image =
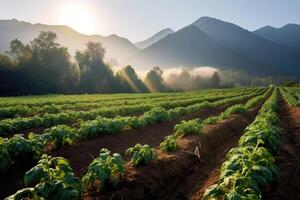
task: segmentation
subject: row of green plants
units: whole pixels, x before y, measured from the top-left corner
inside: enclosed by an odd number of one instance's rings
[[[217,122],[222,120],[227,119],[234,114],[242,114],[258,105],[261,102],[271,94],[273,90],[273,88],[269,88],[266,92],[262,94],[248,100],[246,104],[245,105],[239,104],[231,106],[228,108],[218,116],[213,116],[208,118],[203,121],[199,119],[195,119],[186,121],[184,120],[179,123],[175,125],[173,134],[165,137],[160,146],[161,149],[166,152],[174,151],[178,150],[179,146],[176,142],[177,137],[183,137],[190,134],[197,135],[201,134],[203,129],[206,125],[212,124],[216,124]]]
[[[39,106],[50,105],[48,104],[57,105],[72,104],[81,103],[102,102],[109,101],[122,100],[147,99],[162,97],[179,96],[184,96],[188,94],[209,93],[216,93],[231,92],[243,90],[250,90],[254,88],[231,88],[229,89],[210,89],[193,92],[166,93],[151,93],[129,94],[94,94],[72,95],[47,95],[33,96],[11,97],[0,97],[0,107],[16,106],[21,105],[25,105],[30,107]]]
[[[190,93],[185,95],[182,94],[178,95],[171,95],[170,97],[166,96],[148,97],[137,99],[121,100],[117,99],[108,101],[109,100],[98,100],[91,102],[83,102],[85,103],[80,102],[61,104],[55,105],[57,104],[50,104],[39,106],[18,105],[12,106],[0,107],[0,117],[5,118],[9,118],[21,116],[28,116],[41,115],[45,113],[49,113],[53,114],[63,112],[67,110],[89,110],[102,107],[116,106],[125,105],[134,105],[143,103],[147,103],[167,101],[180,100],[194,97],[200,95],[204,95],[207,93],[202,93],[196,94]]]
[[[85,188],[89,191],[99,191],[104,188],[108,185],[116,186],[119,182],[121,178],[124,173],[124,164],[122,160],[118,154],[114,154],[112,158],[117,157],[116,161],[111,165],[104,168],[103,166],[103,162],[99,162],[99,158],[96,158],[88,168],[88,173],[82,178]],[[195,119],[188,121],[183,121],[174,127],[174,134],[166,137],[164,141],[160,144],[160,148],[164,151],[175,151],[180,147],[176,142],[176,138],[184,136],[188,134],[200,134],[203,129],[203,125],[199,119]],[[127,149],[126,151],[126,155],[131,156],[131,164],[136,167],[142,165],[147,165],[153,160],[157,159],[156,151],[148,145],[135,144],[135,146]],[[255,97],[247,102],[253,102],[253,99],[263,99]],[[98,170],[100,171],[94,170],[100,168],[104,170]],[[265,93],[267,94],[262,95],[263,97],[270,92]],[[251,104],[253,107],[257,104]],[[95,167],[95,163],[97,163],[97,167]],[[107,152],[108,155],[111,152]],[[106,173],[104,175],[100,173]],[[255,102],[258,103],[258,101]]]
[[[92,138],[99,135],[108,134],[112,134],[121,132],[122,130],[130,128],[135,129],[145,127],[157,123],[178,118],[178,117],[189,114],[194,113],[202,109],[216,107],[227,104],[227,103],[236,102],[256,96],[258,94],[251,94],[247,95],[224,99],[214,102],[209,102],[205,101],[201,103],[194,104],[186,107],[177,107],[173,109],[167,110],[161,107],[156,107],[146,112],[140,116],[123,117],[107,118],[99,117],[95,120],[82,122],[78,127],[77,134],[79,139],[87,139]]]
[[[116,187],[120,181],[125,172],[125,163],[120,154],[116,153],[112,154],[108,149],[101,149],[100,152],[99,157],[94,159],[88,167],[85,175],[81,179],[83,187],[85,192],[98,192],[103,190],[109,187]],[[138,143],[133,147],[128,148],[125,153],[131,157],[130,163],[135,167],[144,165],[148,165],[151,161],[157,159],[156,151],[147,144],[143,145]]]
[[[260,188],[280,177],[280,171],[278,167],[275,163],[274,155],[279,151],[281,145],[280,142],[280,137],[279,130],[276,126],[279,120],[278,116],[276,112],[278,108],[278,89],[276,89],[271,96],[265,103],[259,112],[253,123],[246,128],[244,135],[240,138],[238,147],[231,149],[226,156],[226,160],[222,165],[220,172],[220,175],[218,183],[209,187],[204,194],[204,200],[231,199],[245,199],[258,200],[262,198]]]
[[[296,98],[296,97],[291,94],[292,91],[291,91],[287,89],[280,88],[280,92],[285,100],[288,104],[288,105],[293,106],[299,106],[300,104],[300,100]]]
[[[246,104],[240,104],[234,105],[230,107],[223,112],[218,116],[214,116],[210,117],[203,121],[203,124],[206,125],[210,125],[215,124],[220,121],[227,119],[233,115],[234,114],[243,114],[247,112],[245,111],[252,109],[265,99],[272,94],[273,90],[272,86],[271,88],[268,89],[267,92],[261,95],[259,95],[253,98],[246,102]]]
[[[213,107],[216,107],[230,103],[236,102],[256,96],[258,94],[251,94],[242,96],[224,99],[214,102],[207,102],[207,101],[185,107],[179,107],[169,110],[165,110],[164,108],[156,107],[140,116],[124,117],[108,118],[98,117],[96,120],[81,122],[77,129],[62,125],[55,126],[45,130],[41,135],[33,134],[29,134],[28,140],[21,136],[17,135],[9,139],[1,139],[2,143],[0,145],[0,174],[7,172],[14,163],[19,161],[21,157],[29,159],[39,158],[43,152],[47,153],[64,145],[71,145],[77,141],[89,139],[99,135],[120,133],[123,129],[132,128],[134,129],[148,126],[152,124],[172,119],[175,119],[183,115],[194,113],[202,109]],[[15,141],[17,141],[19,149],[14,147]]]
[[[88,168],[88,172],[83,178],[83,182],[88,191],[99,191],[104,188],[108,185],[116,186],[119,182],[124,172],[124,164],[119,154],[115,155],[111,158],[117,157],[116,161],[111,165],[104,165],[108,167],[103,167],[103,162],[99,162],[99,158],[95,159],[92,163]],[[164,151],[175,151],[180,147],[176,142],[176,138],[185,136],[189,134],[200,134],[203,129],[203,125],[199,119],[195,119],[188,121],[183,121],[174,127],[174,134],[165,137],[165,140],[160,144],[160,148]],[[134,166],[147,165],[153,160],[158,159],[155,150],[148,145],[135,144],[135,146],[127,149],[126,154],[132,157],[130,163]],[[255,97],[248,102],[253,102],[253,99],[263,99]],[[251,103],[251,106],[255,106],[257,104]],[[98,171],[94,169],[99,169],[103,169]],[[253,107],[247,106],[249,109]],[[262,97],[266,97],[263,94]],[[260,101],[254,101],[257,103]],[[101,174],[105,172],[105,175]],[[269,94],[268,92],[265,94]]]
[[[180,106],[186,106],[204,101],[214,101],[226,98],[238,96],[236,93],[235,94],[223,95],[219,96],[215,94],[207,96],[201,97],[202,98],[196,97],[191,99],[172,101],[145,104],[129,105],[123,105],[112,107],[103,108],[87,111],[66,111],[61,113],[55,114],[49,114],[47,113],[42,116],[24,117],[20,117],[12,119],[8,119],[0,121],[0,135],[7,136],[8,134],[26,130],[31,128],[44,127],[46,128],[61,124],[71,123],[75,122],[79,120],[92,120],[99,116],[112,118],[121,115],[125,116],[126,115],[140,114],[141,113],[149,110],[155,107],[162,107],[168,109],[174,108]]]
[[[15,194],[6,199],[18,199],[26,197],[33,197],[49,199],[60,197],[60,199],[81,199],[82,191],[99,191],[111,186],[116,186],[119,182],[124,173],[124,162],[119,154],[113,154],[112,156],[110,151],[106,149],[102,149],[98,158],[94,159],[88,168],[86,173],[81,180],[81,186],[78,182],[78,179],[74,178],[74,173],[70,182],[66,183],[66,179],[60,179],[61,185],[69,185],[70,187],[66,188],[65,194],[63,197],[62,193],[55,185],[51,184],[53,180],[46,178],[36,180],[34,181],[39,183],[35,187],[27,188],[20,190]],[[167,136],[160,146],[163,150],[169,151],[173,151],[179,148],[178,144],[176,142],[176,137],[181,137],[187,134],[197,134],[201,133],[203,127],[198,119],[194,120],[191,120],[187,122],[182,122],[175,126],[173,135]],[[153,160],[157,158],[155,150],[148,145],[135,144],[135,146],[127,149],[126,154],[131,157],[131,164],[134,166],[147,165]],[[41,162],[39,160],[39,164],[26,173],[25,177],[25,185],[29,186],[26,182],[28,175],[35,177],[39,176],[40,172],[37,169]],[[41,192],[38,186],[39,184],[48,185],[47,192]],[[163,113],[160,117],[160,120],[164,120],[166,116]],[[74,195],[70,196],[68,191],[73,191]],[[50,159],[45,154],[42,159]],[[60,189],[64,189],[62,186]],[[58,158],[50,158],[54,159]]]
[[[5,199],[6,200],[36,199],[54,199],[67,200],[71,199],[78,200],[82,199],[83,193],[91,191],[98,192],[103,190],[108,187],[115,187],[120,181],[125,171],[125,163],[120,154],[116,153],[112,154],[108,149],[101,149],[98,157],[94,159],[88,167],[87,171],[81,180],[75,176],[73,171],[69,163],[65,158],[48,156],[44,154],[39,161],[38,164],[28,171],[26,173],[24,177],[24,184],[26,188],[20,190]],[[133,166],[145,165],[156,158],[155,150],[148,145],[135,144],[135,146],[127,149],[126,154],[132,157],[131,162]]]
[[[0,107],[15,106],[20,105],[24,105],[32,107],[35,106],[42,106],[51,104],[55,105],[72,104],[81,103],[102,102],[106,101],[125,100],[131,100],[145,98],[152,98],[172,96],[177,96],[184,95],[184,93],[143,93],[139,94],[94,94],[72,95],[47,95],[33,96],[11,97],[0,97],[1,101],[0,103]]]

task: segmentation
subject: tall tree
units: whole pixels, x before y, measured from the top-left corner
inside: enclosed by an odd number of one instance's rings
[[[34,93],[57,93],[66,92],[69,87],[69,82],[70,76],[73,72],[74,69],[70,60],[70,55],[66,47],[62,47],[56,42],[57,38],[57,34],[50,31],[43,31],[30,43],[32,53],[32,57],[28,63],[28,65],[25,70],[30,78],[28,81],[30,85],[29,87],[35,88]]]
[[[149,91],[154,92],[161,92],[170,90],[167,86],[162,76],[163,75],[163,71],[158,67],[154,67],[151,71],[148,72],[144,81],[149,90]]]
[[[24,45],[20,40],[16,39],[15,39],[11,41],[10,46],[9,54],[13,59],[16,64],[23,64],[27,62],[28,62],[29,58],[30,60],[32,55],[31,49],[29,45]]]
[[[211,87],[216,88],[220,86],[220,78],[218,72],[214,72],[211,78]]]
[[[145,84],[141,81],[133,68],[129,65],[117,72],[116,77],[116,78],[120,85],[120,92],[122,92],[137,93],[148,92],[148,89]]]
[[[105,49],[103,48],[101,43],[88,42],[85,51],[77,51],[75,55],[76,60],[79,66],[81,73],[80,88],[82,92],[94,93],[96,92],[105,93],[114,91],[116,87],[116,82],[114,78],[113,72],[110,67],[110,66],[104,63]]]

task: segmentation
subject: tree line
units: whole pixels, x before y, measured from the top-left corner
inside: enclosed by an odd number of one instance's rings
[[[154,92],[171,91],[185,89],[168,85],[163,78],[163,72],[158,66],[149,71],[143,81],[138,76],[135,71],[131,66],[127,66],[115,73],[109,64],[104,62],[105,50],[101,43],[87,42],[85,50],[75,52],[75,63],[72,59],[67,48],[57,43],[57,35],[50,31],[43,31],[27,45],[16,39],[11,41],[9,50],[3,54],[0,54],[0,96],[33,95],[59,93],[65,94],[84,93],[131,93]],[[207,87],[218,87],[219,83],[219,78],[218,74],[214,74],[212,78],[205,82],[214,82],[208,85]],[[196,86],[191,89],[197,89]]]

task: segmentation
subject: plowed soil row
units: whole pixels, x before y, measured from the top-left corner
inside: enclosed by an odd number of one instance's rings
[[[216,180],[210,180],[210,176],[215,170],[219,168],[221,164],[224,160],[224,156],[228,150],[237,145],[238,140],[242,134],[244,128],[252,122],[257,114],[261,106],[260,105],[243,115],[235,115],[231,118],[206,128],[201,136],[189,136],[179,140],[181,149],[175,153],[167,154],[159,152],[159,159],[147,166],[135,168],[126,163],[126,174],[117,189],[110,189],[103,193],[86,194],[85,199],[108,199],[112,200],[121,199],[171,199],[189,199],[195,193],[197,198],[201,199],[201,192],[197,193],[198,190],[214,183]]]
[[[36,134],[41,134],[48,128],[44,126],[41,126],[39,127],[27,129],[14,133],[10,133],[6,136],[9,138],[10,138],[17,134],[21,134],[24,135],[25,138],[27,138],[29,134],[30,133],[32,132]],[[135,116],[140,116],[144,114],[146,112],[142,112],[138,111],[140,112],[135,112],[130,114],[126,114],[120,115],[118,115],[124,117]],[[73,128],[78,128],[78,122],[76,119],[75,121],[61,124],[64,125],[66,125]],[[212,101],[210,102],[214,102],[216,101]]]
[[[300,199],[300,141],[300,107],[289,107],[281,98],[279,114],[280,114],[280,127],[281,139],[282,145],[281,150],[276,157],[276,162],[280,168],[281,172],[281,178],[280,180],[265,188],[263,192],[263,199],[268,200],[296,200]]]
[[[179,121],[197,118],[205,119],[210,116],[218,115],[233,104],[227,104],[227,105],[217,108],[204,109],[197,113],[181,117],[179,119],[156,124],[144,128],[133,130],[127,130],[119,134],[113,135],[108,135],[100,136],[88,141],[79,142],[78,144],[70,146],[65,146],[55,151],[50,155],[55,156],[61,156],[68,159],[77,176],[82,176],[88,166],[95,157],[98,157],[99,151],[102,148],[107,148],[114,152],[120,153],[125,157],[124,153],[127,148],[133,146],[137,143],[145,143],[154,147],[160,144],[164,137],[172,133],[174,127]],[[25,159],[14,165],[12,169],[5,175],[0,178],[0,199],[14,193],[19,189],[24,187],[23,179],[24,175],[30,168],[34,166],[34,162],[27,162]],[[245,104],[246,101],[240,102]]]
[[[133,146],[138,143],[150,145],[152,147],[156,147],[160,144],[164,137],[172,133],[174,126],[178,123],[183,120],[188,120],[198,118],[204,119],[213,116],[218,115],[229,107],[228,105],[222,107],[205,109],[197,113],[181,117],[178,119],[155,124],[144,128],[138,129],[125,130],[121,134],[111,135],[105,135],[97,137],[91,140],[79,142],[76,146],[65,146],[55,151],[50,155],[55,156],[61,156],[69,160],[72,168],[77,175],[81,176],[85,173],[88,166],[92,161],[95,158],[99,156],[99,152],[101,148],[107,148],[114,153],[116,152],[121,154],[125,159],[128,159],[125,154],[126,149]]]

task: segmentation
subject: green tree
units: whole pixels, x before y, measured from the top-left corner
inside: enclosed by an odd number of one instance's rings
[[[162,76],[163,75],[163,71],[158,67],[154,67],[151,71],[148,72],[144,81],[149,90],[149,91],[154,92],[161,92],[170,90],[167,86]]]
[[[15,63],[19,64],[23,64],[27,62],[31,58],[32,54],[31,49],[29,45],[24,45],[20,40],[16,39],[15,39],[11,41],[10,46],[10,51],[8,52],[9,54],[13,59]]]
[[[70,87],[70,77],[73,73],[74,68],[70,60],[70,55],[67,48],[61,46],[56,42],[57,38],[57,34],[50,31],[42,31],[30,44],[32,56],[24,70],[27,77],[30,77],[28,81],[29,87],[34,89],[33,93],[56,93],[67,92]],[[72,77],[75,79],[77,77]]]
[[[220,86],[220,78],[218,72],[214,72],[210,80],[211,84],[211,87],[216,88]]]
[[[81,92],[96,93],[106,93],[113,92],[116,87],[116,82],[112,71],[109,65],[108,65],[103,61],[105,53],[105,49],[103,48],[101,43],[88,42],[85,51],[77,51],[75,55],[76,60],[79,66],[81,74],[80,84],[80,88]]]
[[[138,93],[148,92],[148,89],[144,83],[140,80],[135,71],[130,65],[129,65],[117,72],[116,77],[116,78],[120,85],[121,92]]]

